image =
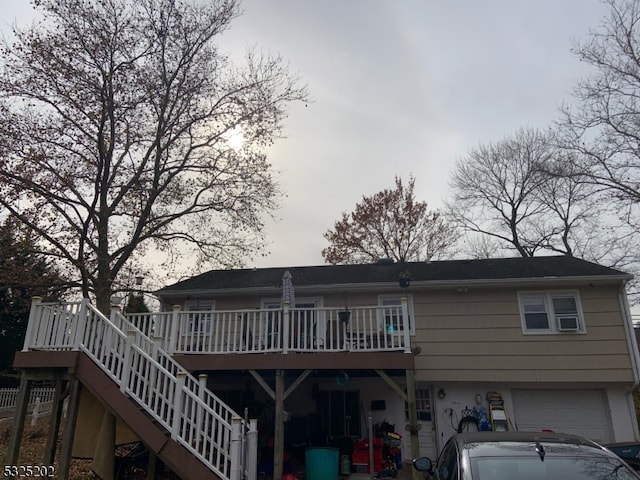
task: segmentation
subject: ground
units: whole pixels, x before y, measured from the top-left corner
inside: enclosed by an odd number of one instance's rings
[[[49,426],[49,417],[43,417],[37,420],[36,426],[31,426],[31,420],[27,419],[25,423],[23,439],[20,450],[18,465],[25,466],[41,466],[44,453]],[[91,470],[91,460],[72,459],[70,469],[69,478],[64,480],[94,480],[98,478]],[[8,444],[12,428],[12,422],[6,419],[0,423],[0,464],[5,467]],[[133,468],[131,471],[119,478],[130,480],[146,480],[146,474],[145,469]],[[156,480],[173,480],[177,478],[170,473],[156,475]],[[58,450],[56,454],[56,460],[54,463],[56,473],[58,469],[59,452],[61,441],[61,433],[58,439]],[[119,449],[119,453],[124,453],[128,448],[123,447]],[[59,430],[62,434],[63,427]]]
[[[36,465],[41,466],[45,448],[49,424],[48,418],[40,418],[35,426],[31,426],[29,419],[25,424],[23,440],[20,451],[20,455],[18,465]],[[96,478],[90,470],[90,461],[84,460],[73,460],[71,464],[69,480],[88,480]],[[0,424],[0,453],[1,465],[5,468],[5,463],[9,439],[12,428],[12,424],[9,420]],[[55,467],[57,473],[58,465],[56,460]],[[60,444],[60,438],[58,444],[58,449]]]
[[[41,417],[34,426],[30,426],[31,422],[28,418],[25,424],[23,440],[20,451],[19,465],[41,465],[44,452],[49,425],[49,417]],[[68,480],[95,480],[99,478],[91,472],[91,460],[72,459],[70,473]],[[11,421],[0,422],[0,455],[1,465],[4,467],[12,425]],[[403,469],[399,470],[397,480],[406,480],[411,479],[411,465],[405,464]],[[341,480],[366,480],[370,479],[370,474],[353,474],[348,477],[340,476]],[[139,470],[126,477],[129,480],[146,480],[146,472]],[[304,466],[297,470],[296,476],[297,480],[305,480]],[[176,478],[170,474],[155,477],[159,480],[171,480]],[[58,465],[57,459],[54,465],[57,473]],[[58,441],[58,450],[60,447],[61,437]],[[60,458],[57,452],[56,459]]]

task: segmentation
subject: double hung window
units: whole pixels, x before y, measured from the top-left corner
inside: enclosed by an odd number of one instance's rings
[[[524,333],[543,333],[574,332],[585,333],[585,327],[578,291],[537,291],[535,292],[519,292],[518,296],[522,325]]]

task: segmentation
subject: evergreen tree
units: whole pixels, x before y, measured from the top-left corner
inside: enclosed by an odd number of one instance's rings
[[[66,284],[48,260],[37,252],[36,242],[30,233],[19,225],[14,219],[9,218],[0,225],[0,372],[8,372],[11,368],[15,352],[22,348],[29,315],[32,296],[41,296],[46,301],[58,300]]]

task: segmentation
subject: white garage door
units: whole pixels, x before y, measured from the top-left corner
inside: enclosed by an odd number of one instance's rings
[[[601,390],[512,390],[512,395],[514,410],[513,419],[519,431],[540,431],[548,429],[558,432],[580,435],[593,440],[606,443],[612,441],[611,427],[605,393]]]

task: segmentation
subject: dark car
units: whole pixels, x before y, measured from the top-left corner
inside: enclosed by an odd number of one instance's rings
[[[636,472],[640,472],[640,442],[627,442],[623,443],[605,444],[604,446],[620,457],[633,468]]]
[[[613,480],[639,480],[640,476],[635,472],[615,454],[596,443],[578,436],[554,433],[518,432],[476,432],[453,435],[446,443],[435,465],[425,456],[414,460],[414,468],[427,473],[427,478],[438,480]]]

